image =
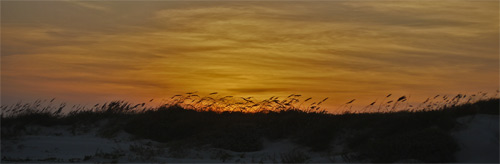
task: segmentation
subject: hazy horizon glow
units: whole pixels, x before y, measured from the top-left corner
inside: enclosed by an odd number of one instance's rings
[[[357,103],[365,104],[390,93],[396,95],[410,95],[416,100],[439,94],[469,93],[478,91],[493,92],[499,88],[499,1],[405,1],[377,2],[373,1],[291,2],[192,2],[160,1],[138,2],[63,1],[27,2],[1,1],[1,84],[2,104],[9,104],[24,100],[57,98],[61,100],[76,103],[89,103],[123,99],[133,101],[144,101],[153,98],[163,98],[184,92],[197,91],[203,94],[214,92],[226,95],[266,98],[273,96],[286,96],[293,93],[320,100],[329,96],[326,107],[334,107],[353,99],[358,99]]]

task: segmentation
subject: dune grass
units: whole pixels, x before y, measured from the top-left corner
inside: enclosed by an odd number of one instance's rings
[[[395,162],[407,159],[414,159],[424,162],[454,162],[454,152],[458,151],[458,146],[448,132],[460,125],[455,121],[456,117],[481,113],[499,115],[499,98],[486,97],[465,99],[463,95],[458,95],[453,98],[442,97],[444,102],[436,100],[438,96],[428,99],[418,108],[404,104],[407,98],[403,97],[382,102],[377,106],[375,102],[370,105],[380,112],[348,112],[341,114],[330,114],[318,106],[326,100],[307,103],[312,98],[307,98],[302,103],[299,99],[300,95],[291,95],[283,100],[275,97],[258,102],[250,97],[245,98],[219,97],[200,97],[193,93],[173,96],[170,102],[158,107],[148,107],[143,104],[132,104],[121,101],[112,102],[86,109],[80,108],[64,114],[61,110],[65,105],[43,107],[42,101],[27,104],[2,107],[2,139],[15,137],[23,134],[26,126],[31,125],[50,126],[63,125],[70,126],[74,134],[83,133],[92,129],[98,129],[99,136],[111,138],[122,130],[139,138],[151,139],[156,141],[186,146],[206,145],[238,152],[258,151],[263,148],[263,139],[274,140],[289,139],[298,144],[309,147],[311,151],[328,151],[336,141],[344,142],[346,150],[353,153],[348,154],[348,158],[360,161],[379,162]],[[291,160],[306,160],[305,156],[296,159],[290,155],[286,157]],[[394,110],[398,106],[408,106],[406,110]],[[393,102],[395,106],[385,106]],[[345,103],[351,104],[354,100]]]

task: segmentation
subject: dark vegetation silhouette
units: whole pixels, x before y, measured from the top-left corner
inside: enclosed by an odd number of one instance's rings
[[[497,95],[489,97],[486,93],[481,92],[470,96],[461,94],[452,97],[439,95],[430,98],[418,105],[409,105],[407,96],[397,97],[393,100],[388,100],[393,95],[388,95],[380,102],[376,101],[357,111],[347,111],[341,114],[330,114],[319,106],[328,99],[326,98],[316,102],[309,102],[313,98],[299,99],[300,95],[293,94],[281,100],[277,96],[259,102],[251,97],[236,98],[229,96],[218,96],[215,92],[203,98],[193,93],[176,95],[159,107],[149,107],[145,104],[132,104],[122,101],[116,101],[91,107],[74,106],[74,111],[64,113],[65,104],[52,105],[53,100],[7,106],[2,106],[1,125],[2,139],[15,137],[23,134],[26,126],[31,125],[51,126],[64,125],[69,126],[74,135],[98,128],[98,134],[103,137],[112,138],[122,130],[137,137],[168,143],[179,148],[206,145],[238,152],[257,151],[263,149],[263,139],[274,140],[289,139],[298,144],[309,147],[311,151],[328,151],[334,142],[344,142],[351,154],[345,154],[343,158],[374,162],[395,162],[407,159],[415,159],[422,162],[455,162],[454,153],[459,150],[458,143],[449,135],[451,130],[460,126],[455,118],[476,114],[499,114],[498,90]],[[298,151],[281,155],[283,162],[306,162],[308,156]],[[354,99],[342,105],[340,109],[351,109]]]

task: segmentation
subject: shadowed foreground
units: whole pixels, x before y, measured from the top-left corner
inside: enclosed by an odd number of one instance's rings
[[[491,98],[471,103],[467,103],[451,107],[443,107],[431,110],[390,112],[386,113],[349,113],[334,115],[319,111],[307,111],[291,108],[272,111],[266,110],[253,113],[187,109],[180,105],[169,105],[143,110],[130,110],[130,105],[123,102],[113,102],[92,110],[83,110],[62,114],[50,110],[44,111],[27,110],[14,115],[2,116],[2,162],[153,162],[157,161],[190,162],[339,162],[454,162],[471,154],[464,153],[462,146],[454,135],[467,135],[457,133],[466,127],[467,121],[461,118],[473,116],[493,116],[498,126],[499,99]],[[30,136],[61,136],[77,138],[83,135],[115,140],[115,145],[121,145],[117,140],[138,141],[113,150],[91,150],[85,155],[75,157],[70,154],[63,156],[55,150],[51,156],[43,158],[19,154],[24,147],[15,144]],[[279,146],[270,155],[258,156],[251,152],[265,152],[275,143],[285,143],[285,145],[295,145],[293,149],[284,150]],[[196,156],[194,150],[206,150],[212,154],[205,158],[203,154]],[[497,141],[493,148],[498,153],[498,130],[496,136]],[[476,161],[479,162],[498,162],[498,156],[491,161]],[[316,156],[327,159],[315,161]],[[199,160],[172,160],[170,159],[195,159]],[[50,129],[51,133],[43,133]]]

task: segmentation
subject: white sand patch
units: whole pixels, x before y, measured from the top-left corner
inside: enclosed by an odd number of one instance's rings
[[[264,146],[262,150],[253,152],[237,152],[205,146],[183,148],[180,150],[175,149],[171,150],[169,143],[161,143],[150,140],[136,140],[128,134],[124,132],[119,133],[119,135],[111,139],[99,137],[95,130],[84,133],[73,134],[68,126],[62,126],[46,127],[34,126],[28,128],[31,134],[24,134],[14,139],[2,139],[2,157],[4,162],[10,161],[27,162],[22,160],[29,159],[29,162],[139,162],[200,163],[214,162],[218,163],[222,162],[241,163],[257,163],[261,162],[272,163],[281,163],[283,155],[295,152],[299,152],[307,156],[307,162],[313,163],[324,162],[331,162],[335,157],[331,153],[321,152],[310,152],[309,149],[295,144],[289,140],[284,140],[274,141],[264,140]],[[342,162],[341,156],[337,156],[336,162]]]
[[[477,163],[485,162],[492,163],[499,163],[499,115],[490,115],[481,114],[477,115],[461,117],[456,120],[464,126],[458,131],[452,133],[452,136],[456,139],[460,146],[460,150],[456,153],[457,162],[464,163],[468,163],[472,162]]]
[[[110,139],[99,137],[96,130],[74,133],[69,126],[59,126],[49,127],[34,126],[26,128],[29,133],[25,133],[16,138],[2,138],[1,149],[2,161],[27,162],[22,160],[28,159],[33,162],[146,162],[189,163],[218,163],[222,162],[237,163],[282,163],[282,157],[288,154],[298,153],[307,156],[306,162],[311,163],[352,162],[360,162],[349,160],[347,156],[341,139],[336,140],[332,145],[330,152],[313,152],[308,148],[294,143],[287,139],[274,141],[264,140],[262,150],[251,152],[237,152],[205,146],[175,148],[169,143],[161,143],[150,140],[139,140],[124,132],[120,132],[117,136]],[[499,117],[492,115],[477,115],[473,116],[465,116],[456,120],[464,126],[451,134],[459,143],[461,150],[455,154],[458,162],[494,162],[498,163],[499,151]]]

